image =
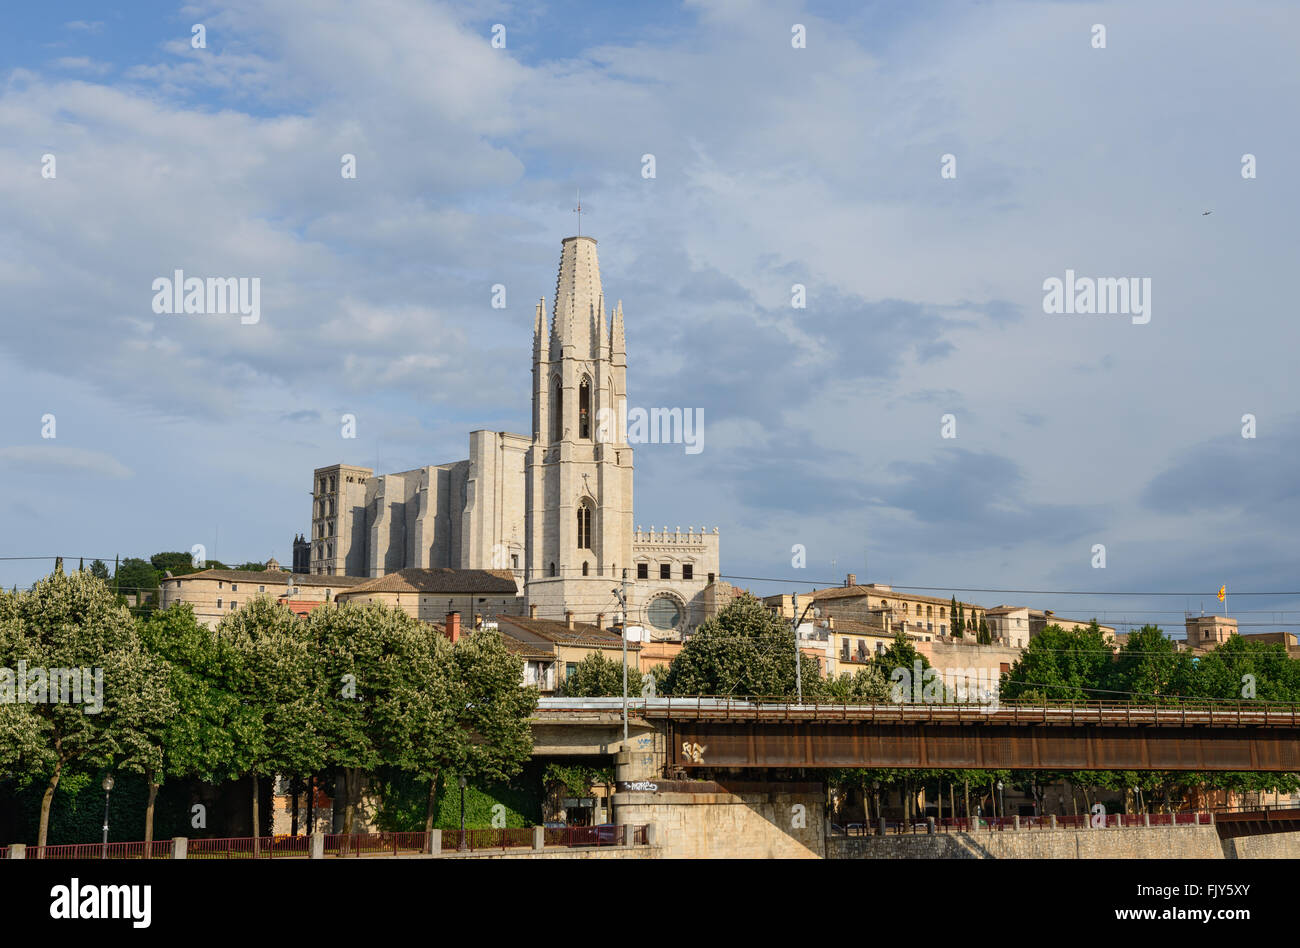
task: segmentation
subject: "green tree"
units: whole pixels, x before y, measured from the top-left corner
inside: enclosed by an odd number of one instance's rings
[[[316,649],[307,625],[284,606],[258,595],[238,610],[224,617],[216,629],[217,637],[232,646],[236,659],[221,669],[220,686],[238,695],[245,713],[241,715],[234,743],[234,769],[251,777],[254,836],[261,836],[258,791],[260,778],[278,773],[309,774],[319,770],[327,756],[324,737],[316,730],[323,714],[323,682]]]
[[[142,773],[147,783],[145,841],[153,839],[154,809],[157,793],[168,778],[194,779],[213,784],[239,777],[236,748],[237,738],[254,730],[253,709],[242,704],[239,695],[223,688],[223,676],[227,678],[241,657],[231,642],[196,620],[191,604],[178,604],[140,621],[140,636],[147,650],[166,661],[170,672],[169,689],[177,705],[174,713],[168,717],[157,741],[162,761],[148,761],[152,765],[131,767]]]
[[[795,640],[791,624],[774,615],[752,595],[742,592],[716,615],[702,623],[671,663],[664,684],[664,693],[682,696],[708,695],[719,696],[793,696],[796,690]],[[804,696],[815,696],[820,692],[821,676],[816,660],[800,654]]]
[[[851,674],[846,672],[833,679],[827,679],[823,687],[823,692],[826,697],[853,703],[869,703],[886,700],[889,696],[889,684],[878,666],[873,662],[864,668],[860,668]]]
[[[130,611],[119,606],[105,583],[88,572],[55,573],[36,583],[29,592],[0,597],[0,666],[15,670],[21,661],[29,671],[28,701],[9,707],[0,722],[0,759],[18,760],[26,776],[45,779],[38,829],[38,847],[47,843],[51,802],[62,778],[72,767],[110,767],[119,760],[133,764],[144,751],[143,745],[173,707],[166,686],[167,670],[143,649]],[[56,668],[77,674],[82,703],[73,703],[76,692],[65,679],[55,688],[50,675]],[[85,692],[88,677],[92,694]]]
[[[99,559],[92,560],[89,570],[92,575],[107,582],[110,578],[109,571],[105,563]]]
[[[320,658],[319,673],[323,678],[321,714],[315,725],[327,748],[326,764],[341,768],[344,812],[343,833],[351,834],[364,779],[384,765],[402,760],[409,752],[412,739],[412,705],[436,696],[438,683],[432,680],[433,664],[429,648],[430,628],[401,609],[374,604],[349,604],[336,608],[318,608],[307,619],[308,633]]]
[[[1098,692],[1104,688],[1112,652],[1094,619],[1090,626],[1082,629],[1065,630],[1055,624],[1047,626],[1040,634],[1032,638],[1001,684],[1001,697],[1010,700],[1070,700],[1077,701],[1098,700]]]
[[[429,782],[425,829],[431,831],[435,819],[439,777],[445,774],[464,775],[467,780],[504,781],[521,769],[533,750],[530,720],[539,696],[536,689],[520,687],[524,661],[507,650],[497,630],[481,629],[464,636],[453,646],[439,634],[430,636],[428,648],[429,666],[424,690],[409,695],[409,704],[405,711],[410,733],[391,763]]]
[[[1194,665],[1189,654],[1177,651],[1175,643],[1163,634],[1159,627],[1148,624],[1130,634],[1126,643],[1119,651],[1114,664],[1105,668],[1105,681],[1097,683],[1107,689],[1107,698],[1144,704],[1174,704],[1193,688]]]
[[[623,660],[606,659],[600,652],[594,651],[577,664],[574,673],[561,683],[559,694],[566,697],[601,697],[623,696]],[[642,690],[643,676],[630,657],[627,672],[627,691],[630,697],[639,698]]]

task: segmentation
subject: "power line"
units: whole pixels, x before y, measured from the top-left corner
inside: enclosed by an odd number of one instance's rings
[[[879,589],[863,592],[864,597],[874,594],[887,596],[894,590],[908,590],[949,592],[967,592],[1003,594],[1046,595],[1117,596],[1142,597],[1146,596],[1217,597],[1218,589],[1193,592],[1131,592],[1109,591],[1052,590],[943,586],[912,586],[891,584],[889,589]],[[824,586],[829,589],[847,588],[840,582],[832,582],[763,577],[754,577],[719,574],[719,578],[731,580]],[[1300,596],[1300,591],[1283,591],[1277,592],[1255,591],[1248,592],[1232,591],[1232,596]]]

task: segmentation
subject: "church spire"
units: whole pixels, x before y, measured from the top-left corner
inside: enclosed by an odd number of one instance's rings
[[[560,346],[572,345],[579,356],[586,357],[592,352],[596,318],[603,299],[595,239],[587,236],[567,238],[563,241],[553,315],[553,331],[559,338]]]
[[[611,354],[626,354],[626,347],[623,314],[621,300],[619,300],[614,310],[612,321],[612,329]]]

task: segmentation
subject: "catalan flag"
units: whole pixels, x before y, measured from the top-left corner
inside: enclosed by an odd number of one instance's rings
[[[1224,602],[1226,599],[1226,584],[1221,586],[1220,590],[1218,592],[1217,597],[1220,602]]]

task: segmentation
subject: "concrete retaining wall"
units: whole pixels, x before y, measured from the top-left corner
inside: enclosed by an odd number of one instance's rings
[[[937,858],[962,859],[1090,859],[1095,858],[1158,859],[1223,859],[1224,853],[1214,826],[1179,827],[985,831],[969,833],[910,834],[856,837],[831,837],[826,844],[828,858],[849,859],[914,859]]]
[[[662,858],[820,858],[826,854],[824,833],[825,819],[824,795],[819,789],[754,793],[615,793],[614,806],[618,823],[655,824]]]

